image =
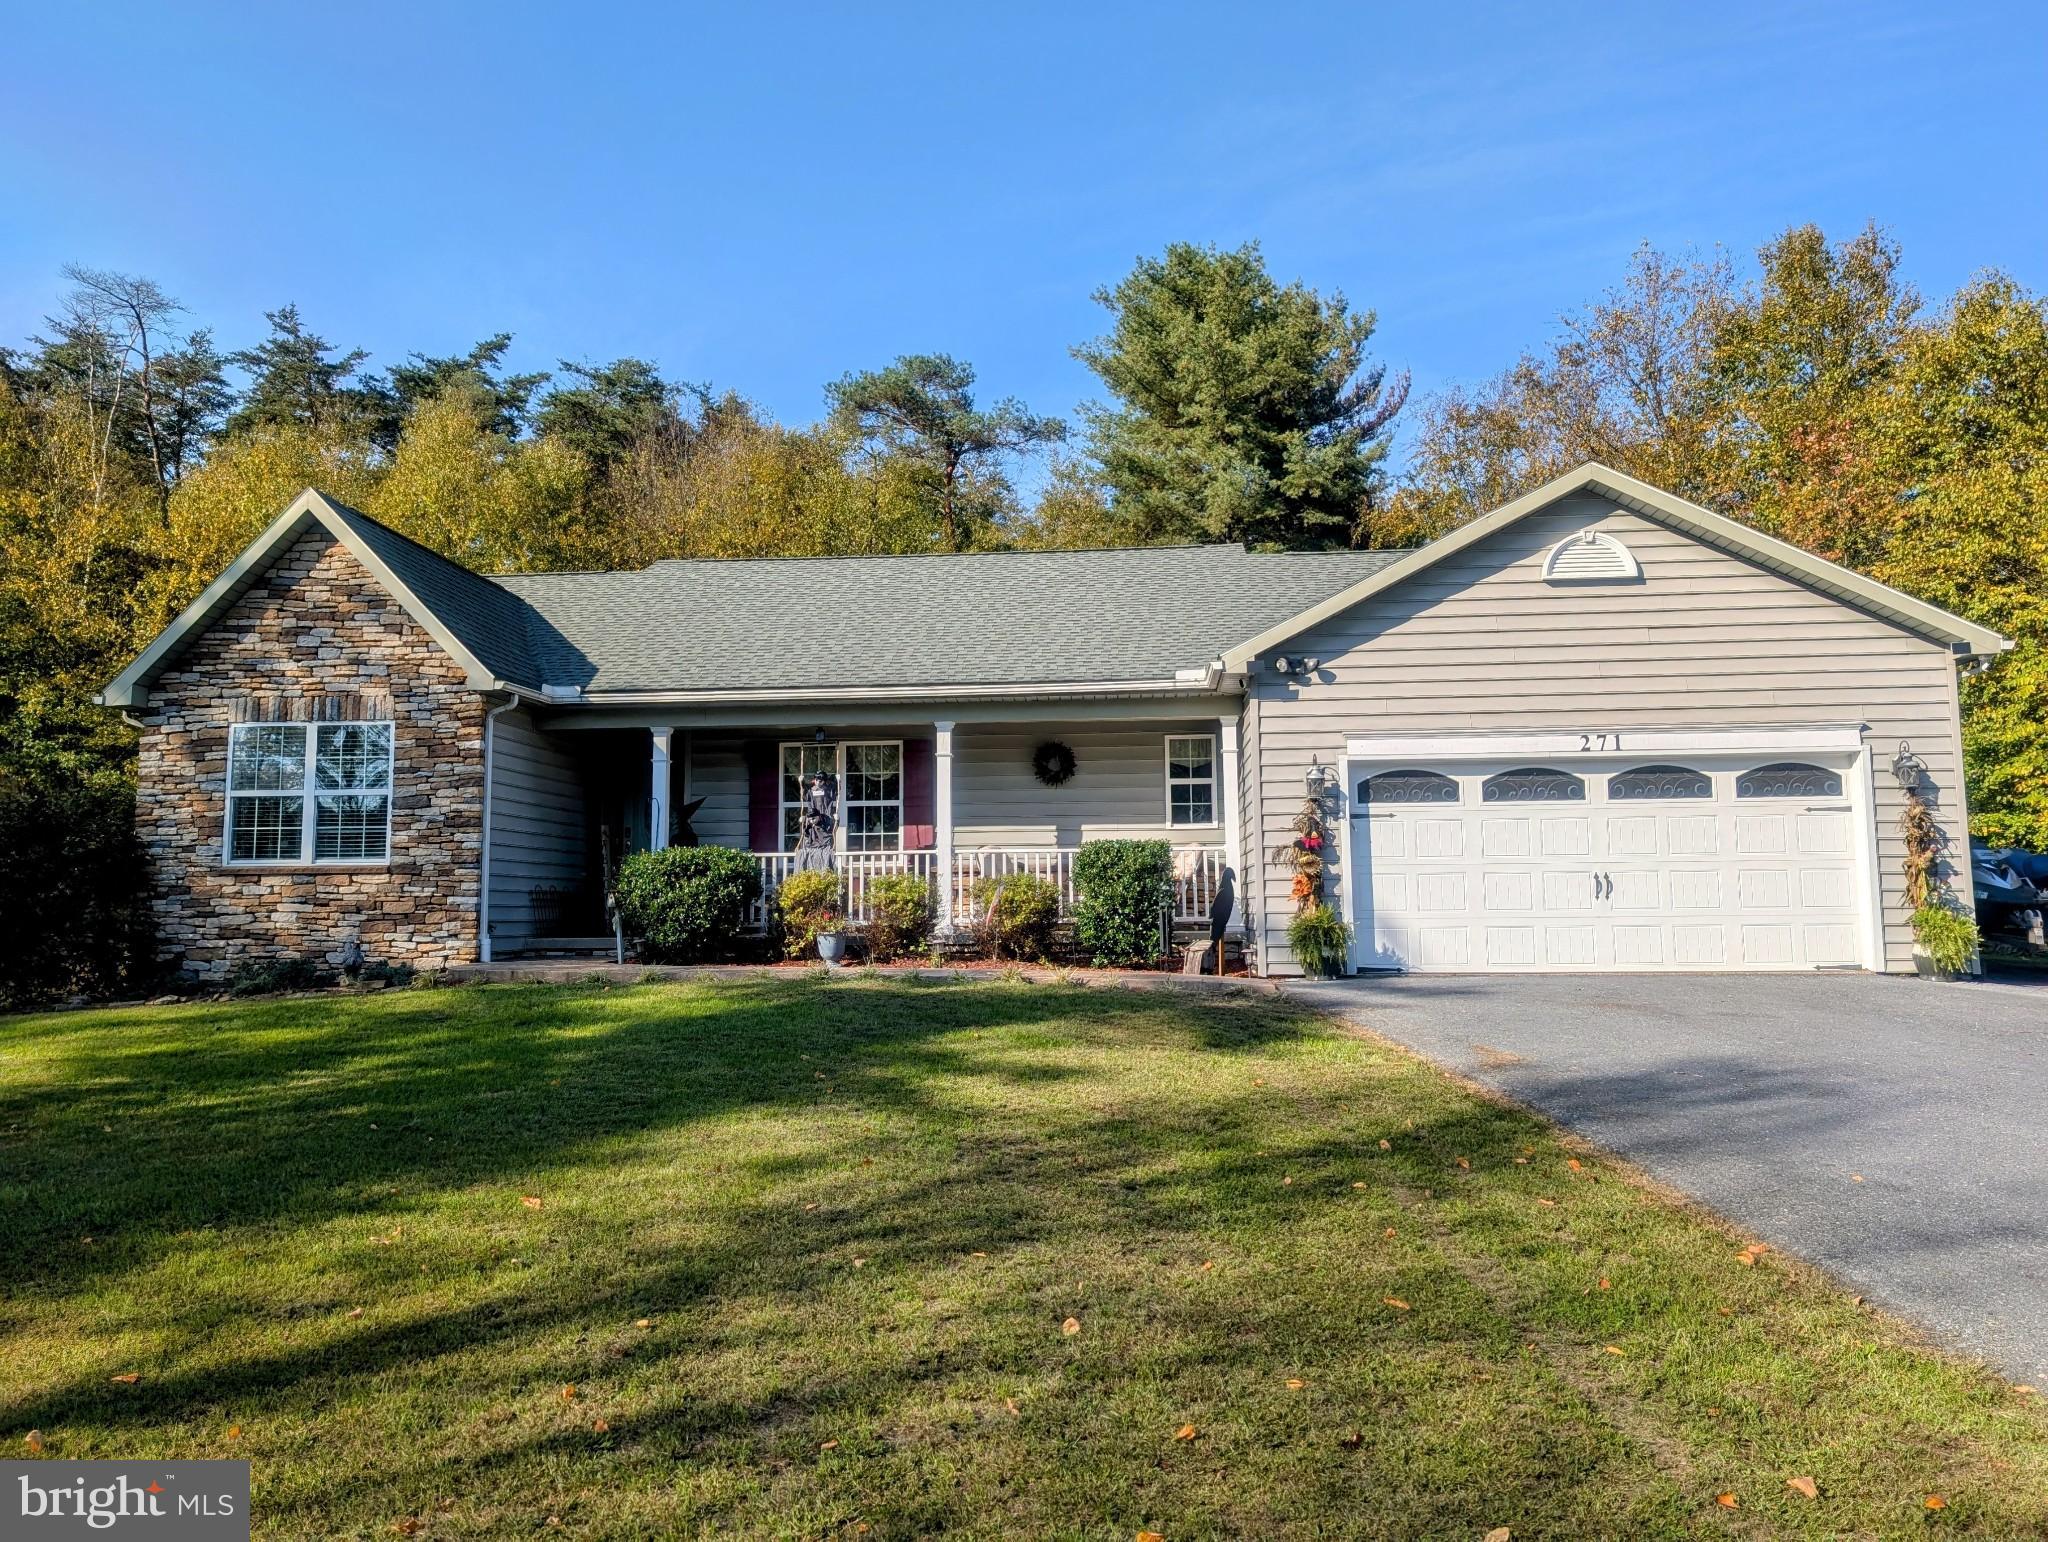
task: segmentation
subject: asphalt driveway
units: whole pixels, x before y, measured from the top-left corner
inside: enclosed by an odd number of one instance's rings
[[[1438,976],[1354,980],[1288,988],[1453,1069],[1538,1108],[1779,1247],[1820,1264],[1879,1304],[1927,1326],[1939,1338],[2004,1368],[2018,1380],[2048,1387],[2048,990],[2006,985],[1941,985],[1872,975]]]

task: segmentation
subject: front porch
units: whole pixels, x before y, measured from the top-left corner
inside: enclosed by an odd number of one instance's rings
[[[939,882],[942,868],[937,851],[927,850],[839,853],[837,866],[844,878],[849,919],[858,925],[872,920],[866,889],[874,879],[897,873],[914,873],[932,884],[936,911],[957,930],[973,925],[979,916],[974,894],[978,880],[1022,872],[1049,880],[1059,892],[1061,922],[1071,920],[1076,897],[1072,863],[1080,847],[989,847],[954,851],[950,885]],[[1221,846],[1185,845],[1173,849],[1174,925],[1208,925],[1211,907],[1221,887],[1226,864]],[[754,852],[762,879],[762,898],[755,903],[749,924],[757,931],[766,929],[776,889],[795,867],[795,854],[787,852]]]
[[[869,887],[886,874],[913,873],[930,881],[939,934],[958,935],[976,922],[978,881],[1022,871],[1045,879],[1057,889],[1062,922],[1074,914],[1074,860],[1085,842],[1110,838],[1163,839],[1173,848],[1173,925],[1206,929],[1220,894],[1239,932],[1237,717],[1190,717],[1134,701],[1098,718],[1034,716],[1014,707],[1006,717],[858,721],[836,725],[767,721],[629,726],[515,707],[498,716],[491,739],[484,961],[592,945],[603,931],[604,874],[629,852],[677,844],[716,844],[748,851],[761,873],[762,894],[749,913],[750,932],[766,930],[777,888],[795,868],[796,819],[806,777],[819,771],[834,777],[838,795],[834,858],[856,926],[871,919]],[[1070,774],[1044,775],[1047,747],[1063,750]]]

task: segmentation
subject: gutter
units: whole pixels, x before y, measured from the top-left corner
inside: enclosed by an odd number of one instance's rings
[[[483,786],[478,919],[479,925],[479,961],[487,964],[493,961],[490,931],[491,829],[494,783],[494,721],[501,714],[525,703],[521,690],[501,681],[492,681],[492,688],[505,691],[510,699],[485,713],[483,735]]]
[[[972,684],[804,689],[632,690],[566,693],[550,688],[543,698],[549,706],[678,706],[746,703],[931,701],[937,699],[1003,699],[1032,697],[1200,694],[1217,691],[1223,675],[1220,659],[1165,680],[1107,681],[976,685]]]

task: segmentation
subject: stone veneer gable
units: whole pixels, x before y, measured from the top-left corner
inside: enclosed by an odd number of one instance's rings
[[[461,668],[343,546],[318,529],[301,537],[153,683],[140,722],[137,826],[153,863],[162,953],[204,981],[224,980],[239,962],[304,956],[332,966],[355,939],[370,961],[435,969],[476,959],[482,837],[484,702]],[[222,860],[229,725],[243,721],[385,719],[394,721],[394,778],[390,861],[376,866],[314,865],[231,867]]]

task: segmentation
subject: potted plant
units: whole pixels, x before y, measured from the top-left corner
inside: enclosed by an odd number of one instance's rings
[[[813,949],[828,968],[840,968],[846,956],[848,940],[842,884],[839,875],[828,871],[810,870],[793,874],[780,885],[775,899],[782,919],[786,949],[790,958],[800,958]]]
[[[1938,900],[1929,900],[1912,913],[1911,922],[1916,939],[1914,958],[1917,972],[1924,977],[1939,980],[1954,980],[1967,969],[1979,946],[1979,932],[1974,918],[1952,905]]]

